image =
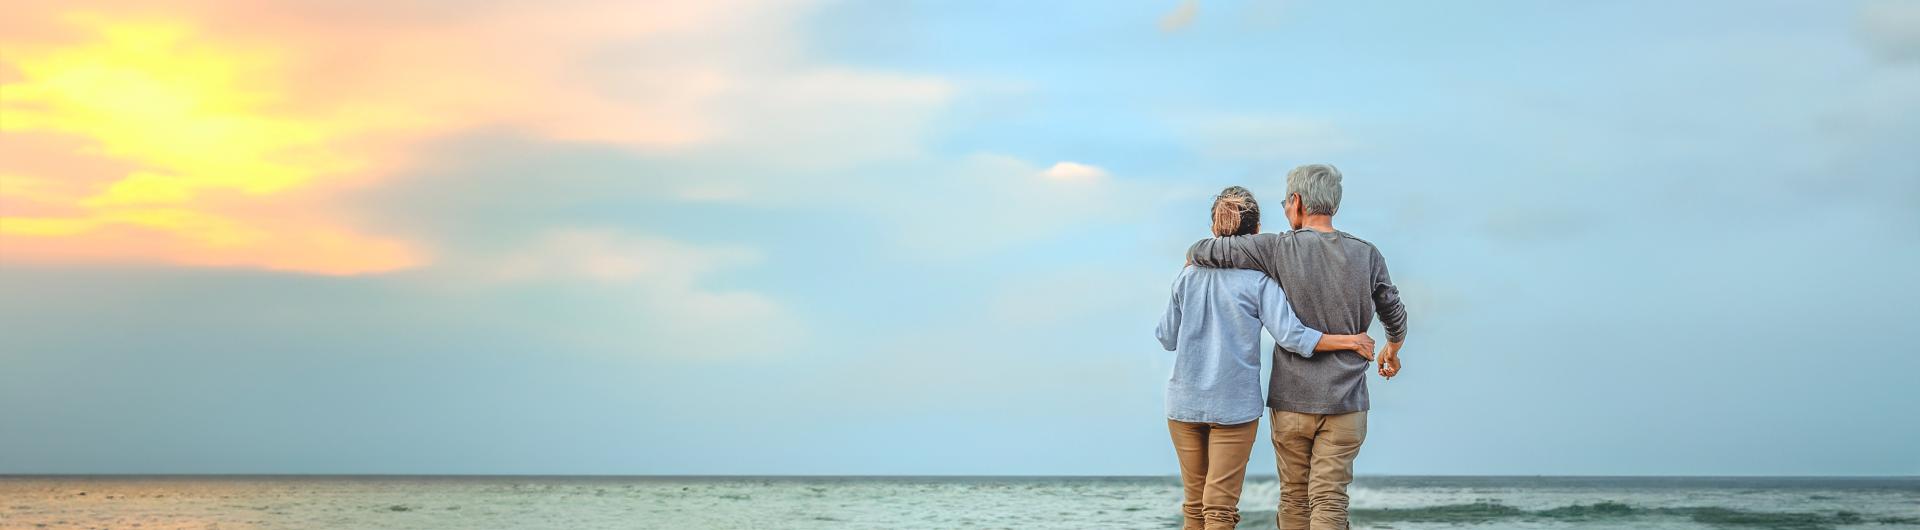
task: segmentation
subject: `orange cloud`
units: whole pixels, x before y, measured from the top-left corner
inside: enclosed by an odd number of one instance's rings
[[[465,129],[498,125],[558,140],[612,143],[640,149],[671,149],[713,137],[715,126],[701,119],[713,96],[731,87],[731,78],[707,48],[667,55],[674,40],[705,31],[729,7],[719,2],[672,6],[587,2],[463,9],[326,2],[313,3],[185,2],[158,9],[148,2],[120,5],[59,2],[13,8],[0,28],[0,45],[6,52],[0,78],[0,260],[66,262],[102,261],[255,267],[326,274],[381,272],[415,266],[429,259],[422,244],[366,232],[336,205],[341,191],[377,184],[403,171],[420,142]],[[608,49],[630,45],[646,59],[639,64],[594,67]]]
[[[247,219],[210,206],[207,195],[269,196],[300,187],[326,175],[353,171],[365,163],[328,145],[340,132],[330,125],[270,111],[275,95],[270,85],[275,58],[265,53],[242,52],[196,42],[190,25],[166,22],[123,22],[74,13],[61,19],[84,30],[87,41],[61,45],[19,45],[24,51],[8,61],[21,79],[1,85],[0,133],[6,133],[6,163],[0,171],[0,243],[7,259],[158,259],[179,263],[262,266],[330,273],[352,273],[403,267],[419,259],[401,244],[326,226]],[[322,243],[331,253],[316,260],[307,246]],[[118,162],[117,168],[90,159]]]

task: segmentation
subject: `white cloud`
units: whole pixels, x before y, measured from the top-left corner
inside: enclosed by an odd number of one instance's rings
[[[714,111],[725,132],[704,152],[747,160],[753,164],[788,171],[838,170],[864,163],[909,159],[920,154],[926,126],[937,111],[943,110],[954,90],[949,82],[939,78],[832,68],[801,68],[796,70],[754,73],[733,90],[722,95],[727,103]]]
[[[560,339],[587,341],[588,350],[709,356],[773,355],[796,346],[804,340],[804,328],[792,311],[775,300],[755,291],[707,287],[722,272],[759,263],[761,255],[746,247],[696,245],[657,236],[624,234],[613,230],[569,229],[555,231],[501,255],[470,257],[456,276],[469,280],[466,287],[510,289],[521,286],[567,289],[579,294],[575,302],[585,313],[554,321],[552,330]]]
[[[1076,182],[1083,182],[1096,181],[1107,177],[1108,173],[1103,169],[1095,166],[1062,160],[1040,173],[1043,177],[1059,181]]]

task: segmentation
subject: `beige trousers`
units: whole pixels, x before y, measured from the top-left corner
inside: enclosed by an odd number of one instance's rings
[[[1276,451],[1278,471],[1281,482],[1281,500],[1276,523],[1281,530],[1343,530],[1348,528],[1348,497],[1346,490],[1353,477],[1353,464],[1366,435],[1366,411],[1332,415],[1310,414],[1273,410],[1271,437]]]
[[[1181,468],[1184,491],[1183,513],[1185,517],[1184,530],[1232,530],[1239,522],[1238,503],[1246,468],[1252,447],[1257,435],[1258,418],[1253,421],[1232,425],[1182,422],[1168,419],[1168,425]]]

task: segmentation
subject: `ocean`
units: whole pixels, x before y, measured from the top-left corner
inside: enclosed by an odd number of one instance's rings
[[[0,476],[0,528],[253,529],[1143,529],[1178,528],[1179,488],[1173,477],[520,477],[223,477],[78,477]],[[1589,528],[1701,529],[1920,529],[1920,478],[1775,478],[1413,477],[1371,476],[1359,478],[1351,491],[1354,528],[1396,529]],[[1243,493],[1243,528],[1272,528],[1278,486],[1272,478],[1250,478]]]

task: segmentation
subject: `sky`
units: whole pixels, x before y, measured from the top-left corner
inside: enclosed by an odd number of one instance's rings
[[[1920,308],[1920,2],[1343,3],[1322,1],[964,2],[289,1],[7,2],[0,52],[0,473],[1173,475],[1162,400],[1173,359],[1151,336],[1187,244],[1208,235],[1210,197],[1224,186],[1247,185],[1276,217],[1288,168],[1331,162],[1346,175],[1337,225],[1381,248],[1411,313],[1401,375],[1377,378],[1359,474],[1584,475],[1917,475],[1920,359],[1907,332]],[[1253,473],[1272,468],[1272,454],[1255,450]]]

